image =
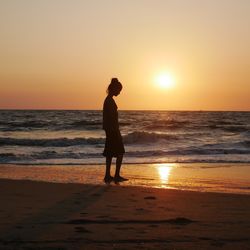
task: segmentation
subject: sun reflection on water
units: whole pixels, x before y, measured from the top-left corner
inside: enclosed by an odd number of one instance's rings
[[[167,187],[165,186],[169,184],[169,179],[171,175],[171,173],[173,169],[176,165],[176,164],[171,163],[167,163],[165,164],[156,164],[156,165],[158,172],[161,183],[162,186]]]

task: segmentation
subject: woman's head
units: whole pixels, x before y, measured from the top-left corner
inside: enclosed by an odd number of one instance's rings
[[[107,92],[108,94],[113,96],[114,94],[115,96],[119,95],[122,89],[122,85],[118,80],[117,78],[113,78],[112,77],[111,82],[108,87]]]

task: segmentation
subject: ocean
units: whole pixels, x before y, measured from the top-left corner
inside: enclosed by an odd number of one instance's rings
[[[154,163],[250,163],[250,112],[216,112],[194,111],[119,111],[120,128],[124,141],[126,153],[124,157],[124,163],[130,164],[135,163],[145,164]],[[39,110],[0,110],[0,163],[43,165],[73,165],[104,164],[105,160],[102,154],[105,141],[105,134],[102,128],[102,111]]]

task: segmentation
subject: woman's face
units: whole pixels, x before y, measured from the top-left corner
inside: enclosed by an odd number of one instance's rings
[[[118,96],[120,93],[122,89],[118,88],[120,89],[115,89],[113,94],[115,95],[113,96]]]

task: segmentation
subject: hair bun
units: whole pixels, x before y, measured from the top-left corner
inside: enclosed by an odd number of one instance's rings
[[[112,78],[111,81],[111,83],[120,83],[118,79],[119,78]]]

